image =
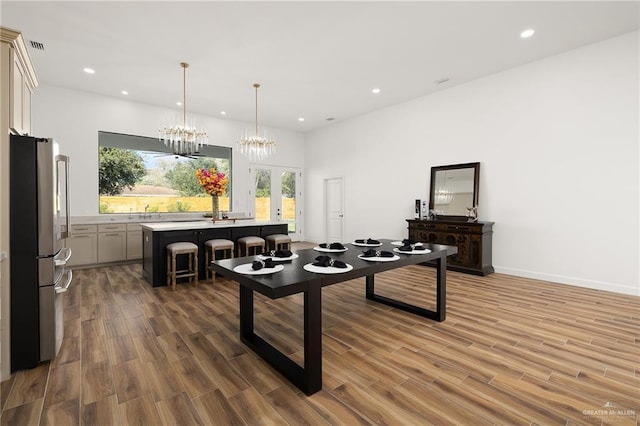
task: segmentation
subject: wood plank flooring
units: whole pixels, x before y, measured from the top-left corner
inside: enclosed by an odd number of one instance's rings
[[[306,425],[382,424],[401,425],[637,424],[640,418],[640,298],[496,274],[484,278],[448,272],[447,321],[438,324],[364,299],[364,278],[323,288],[323,390],[310,397],[305,396],[238,341],[238,285],[219,276],[214,284],[202,282],[197,289],[182,283],[174,293],[165,287],[153,289],[141,277],[141,265],[135,264],[74,271],[73,286],[65,297],[65,340],[56,360],[16,374],[1,384],[2,425]],[[274,301],[258,296],[255,303],[257,331],[298,362],[302,362],[302,297],[294,296]],[[376,291],[390,297],[409,298],[411,302],[433,309],[435,269],[417,265],[380,274],[376,279]]]

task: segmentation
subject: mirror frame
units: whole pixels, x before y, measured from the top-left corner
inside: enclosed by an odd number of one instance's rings
[[[431,167],[430,195],[429,198],[429,213],[433,210],[435,205],[434,200],[436,190],[435,186],[436,178],[436,173],[442,171],[464,169],[473,169],[474,174],[473,195],[472,193],[473,207],[478,207],[479,191],[480,163],[476,162],[474,163],[468,163]],[[435,220],[443,220],[466,221],[469,218],[465,215],[437,215]]]

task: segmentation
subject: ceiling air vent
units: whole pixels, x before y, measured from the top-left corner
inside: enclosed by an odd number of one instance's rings
[[[31,40],[30,42],[30,46],[34,49],[44,51],[45,49],[44,45],[43,43]]]

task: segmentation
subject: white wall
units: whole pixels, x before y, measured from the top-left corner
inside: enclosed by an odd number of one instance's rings
[[[366,237],[399,238],[407,235],[405,218],[413,218],[414,199],[428,197],[430,166],[481,161],[479,209],[480,220],[494,221],[493,262],[497,272],[625,293],[639,295],[639,32],[634,32],[455,87],[399,105],[341,122],[307,136],[306,200],[322,200],[324,178],[345,177],[345,241]],[[307,240],[321,241],[325,238],[322,208],[312,209],[307,205]]]
[[[291,131],[268,129],[278,140],[278,152],[268,163],[305,169],[305,240],[323,241],[323,178],[345,176],[346,200],[346,240],[363,237],[396,238],[406,236],[406,218],[412,218],[415,198],[428,198],[429,172],[432,166],[481,161],[480,220],[494,221],[493,263],[498,272],[639,295],[639,99],[638,31],[458,86],[413,101],[340,122],[306,136]],[[55,137],[61,144],[62,151],[72,157],[72,214],[79,217],[98,214],[97,130],[152,136],[176,111],[41,84],[34,96],[34,135]],[[211,143],[233,147],[237,136],[250,124],[194,115],[199,125],[209,131]],[[247,160],[235,153],[233,160],[234,211],[247,211]]]
[[[180,111],[160,108],[117,98],[103,97],[84,92],[50,86],[40,85],[34,95],[34,135],[55,138],[60,145],[61,152],[71,157],[70,172],[71,212],[73,216],[98,216],[98,130],[152,137],[157,137],[159,128],[171,120]],[[235,148],[237,139],[247,128],[252,129],[254,124],[192,114],[188,112],[189,119],[194,119],[198,127],[206,129],[209,135],[209,144]],[[277,142],[277,152],[263,164],[281,165],[304,168],[304,138],[301,133],[269,128],[268,132]],[[248,160],[234,149],[232,163],[233,212],[247,212],[248,174]]]

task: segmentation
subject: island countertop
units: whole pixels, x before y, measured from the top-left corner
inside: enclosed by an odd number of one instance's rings
[[[206,229],[227,228],[236,227],[257,226],[276,225],[281,224],[284,222],[262,221],[257,221],[253,219],[231,219],[227,220],[221,220],[214,223],[210,220],[192,221],[184,221],[150,222],[140,223],[143,229],[147,229],[154,232],[161,231],[190,230],[193,229]]]
[[[166,245],[176,242],[189,242],[195,244],[198,248],[198,276],[200,280],[205,280],[207,267],[205,245],[208,240],[215,239],[224,239],[233,241],[237,245],[237,239],[247,236],[254,236],[264,238],[270,235],[288,233],[288,222],[260,221],[245,218],[233,220],[221,220],[214,223],[210,220],[182,221],[168,221],[140,223],[142,230],[143,276],[153,287],[166,285],[167,269],[167,258]],[[178,262],[186,264],[184,257]],[[176,268],[183,270],[182,266]]]

